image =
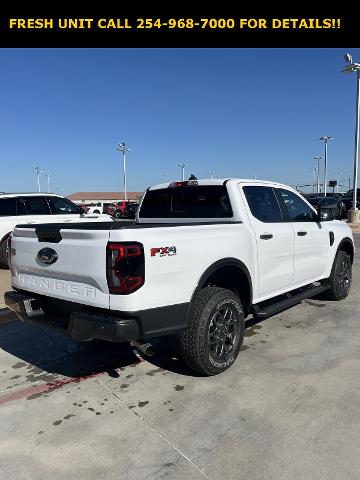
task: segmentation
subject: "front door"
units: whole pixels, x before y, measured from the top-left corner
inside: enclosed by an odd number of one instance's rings
[[[327,268],[329,247],[329,234],[323,223],[319,222],[315,211],[297,194],[288,189],[277,189],[280,201],[283,201],[290,225],[293,229],[295,238],[294,277],[294,285],[300,284],[305,282],[309,283],[322,276]]]

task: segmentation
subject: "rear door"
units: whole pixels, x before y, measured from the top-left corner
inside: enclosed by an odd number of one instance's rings
[[[272,187],[251,185],[245,186],[243,188],[246,200],[248,212],[252,228],[255,235],[257,248],[258,278],[258,297],[270,296],[288,287],[292,284],[294,272],[294,232],[289,223],[284,222],[283,214],[277,197]]]
[[[327,267],[329,248],[329,234],[323,223],[317,221],[317,216],[313,209],[297,194],[287,189],[278,188],[276,190],[279,197],[279,201],[283,203],[288,217],[288,221],[294,231],[295,241],[294,272],[294,284],[298,284],[306,282],[310,282],[323,275]]]

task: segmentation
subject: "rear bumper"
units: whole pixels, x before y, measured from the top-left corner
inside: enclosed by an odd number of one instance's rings
[[[36,298],[16,292],[11,291],[5,293],[5,304],[16,313],[19,319],[25,322],[42,327],[46,329],[51,329],[70,336],[76,340],[83,341],[87,341],[95,339],[99,339],[117,342],[139,339],[140,335],[137,321],[135,319],[118,317],[110,314],[82,312],[78,311],[73,312],[65,319],[57,316],[46,314],[41,308],[39,302]]]
[[[81,308],[82,306],[74,303],[57,300],[59,308],[63,304],[67,304],[66,313],[50,314],[45,312],[41,307],[43,297],[23,290],[22,292],[12,291],[6,292],[4,296],[6,305],[17,314],[22,321],[48,329],[52,329],[70,336],[76,340],[85,341],[96,339],[118,342],[143,339],[177,333],[187,328],[186,321],[189,307],[188,303],[167,306],[134,312],[114,311],[93,307]]]

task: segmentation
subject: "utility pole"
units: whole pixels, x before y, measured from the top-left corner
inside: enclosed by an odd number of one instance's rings
[[[119,143],[119,145],[117,149],[116,150],[120,151],[121,154],[122,152],[123,160],[123,165],[124,183],[124,198],[126,202],[127,200],[127,186],[126,167],[126,152],[131,150],[126,146],[125,142],[121,142],[123,143]]]
[[[189,166],[185,163],[181,163],[177,165],[180,167],[181,167],[182,171],[182,181],[184,181],[185,177],[185,167]]]
[[[36,172],[37,178],[37,182],[38,192],[42,191],[41,190],[40,185],[40,173],[44,173],[45,172],[41,171],[39,167],[37,165],[34,169],[35,174]]]

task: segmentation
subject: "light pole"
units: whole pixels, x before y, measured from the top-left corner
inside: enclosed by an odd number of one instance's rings
[[[353,63],[351,54],[346,54],[344,58],[348,64],[343,72],[347,73],[351,73],[356,72],[357,76],[356,110],[355,131],[354,159],[354,164],[353,187],[353,206],[352,210],[356,212],[352,214],[350,209],[349,219],[353,222],[360,223],[360,216],[358,212],[357,203],[357,185],[358,165],[359,143],[359,128],[360,106],[360,63]]]
[[[317,189],[316,193],[319,194],[320,192],[320,185],[319,181],[320,169],[320,160],[323,158],[320,156],[316,156],[318,157],[314,157],[314,161],[315,159],[317,162]]]
[[[341,172],[340,172],[338,169],[336,173],[337,175],[337,183],[336,190],[338,194],[339,191],[339,180],[340,182],[339,177]]]
[[[319,140],[324,140],[325,151],[324,152],[324,195],[326,198],[326,194],[327,170],[327,149],[328,141],[333,139],[335,137],[329,136],[323,136],[319,138],[321,139]]]
[[[315,172],[318,170],[317,167],[312,167],[313,173],[313,181],[312,188],[313,186],[312,190],[314,194],[315,192],[316,176],[316,174]]]
[[[185,177],[185,167],[189,166],[185,163],[181,163],[177,165],[180,167],[181,167],[182,171],[182,181],[184,181]]]
[[[49,173],[45,173],[45,175],[47,178],[48,189],[48,193],[50,193],[50,179],[51,175]]]
[[[214,179],[215,172],[213,171],[209,171],[208,173],[210,174],[210,178],[213,179]]]
[[[44,173],[45,172],[41,171],[39,167],[37,165],[34,169],[34,171],[37,175],[37,180],[38,192],[42,191],[41,190],[40,185],[40,173]]]
[[[127,201],[127,186],[126,167],[126,152],[131,150],[126,146],[125,142],[121,142],[123,143],[119,143],[119,147],[116,149],[122,153],[123,159],[123,164],[124,182],[124,200]]]

